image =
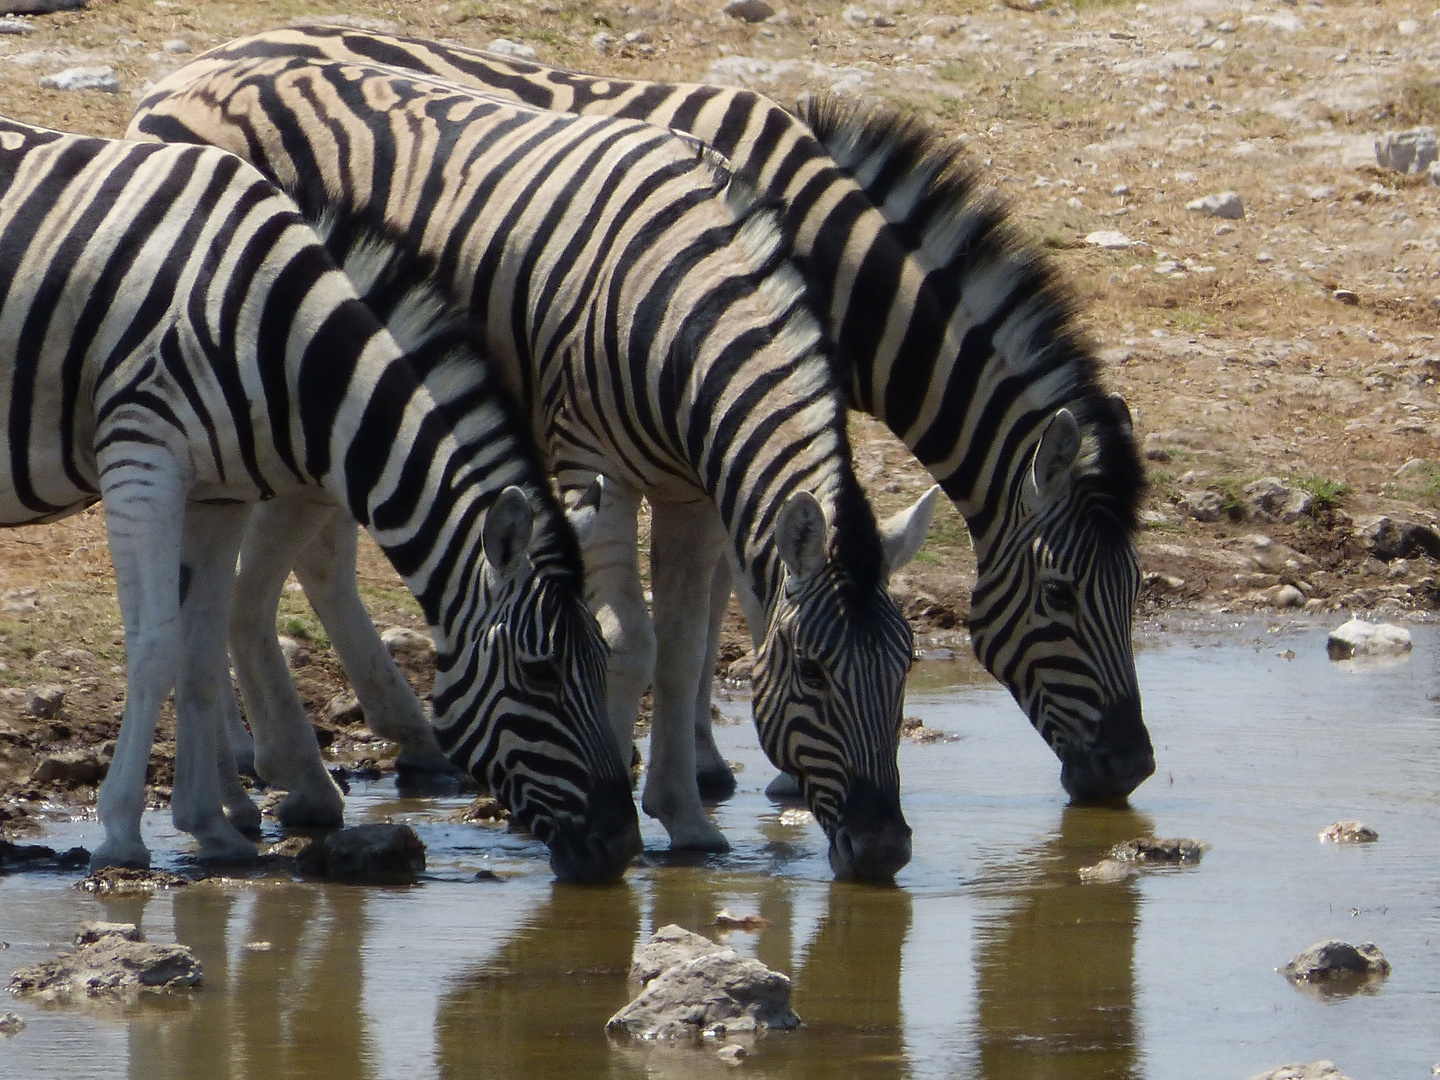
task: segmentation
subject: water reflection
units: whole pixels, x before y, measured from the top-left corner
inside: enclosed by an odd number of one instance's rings
[[[366,889],[323,888],[287,883],[259,883],[242,893],[204,885],[179,890],[172,898],[175,940],[193,949],[205,971],[205,989],[158,1010],[147,1007],[131,1024],[129,1074],[132,1080],[201,1077],[235,1080],[281,1077],[366,1076],[370,1074],[362,1003]],[[107,918],[134,918],[119,905],[107,905]]]
[[[978,1074],[988,1080],[1020,1080],[1032,1077],[1139,1078],[1134,962],[1139,896],[1135,878],[1111,884],[1080,884],[1077,869],[1096,862],[1115,843],[1153,832],[1151,819],[1130,809],[1066,807],[1057,833],[1013,862],[988,869],[977,886],[980,893],[1003,901],[999,916],[977,924]]]

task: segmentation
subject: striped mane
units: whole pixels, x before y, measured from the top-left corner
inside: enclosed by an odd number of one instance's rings
[[[580,550],[573,530],[564,526],[564,514],[548,478],[536,464],[544,459],[534,441],[532,429],[490,362],[486,361],[456,305],[437,285],[432,259],[407,251],[402,244],[369,226],[328,210],[310,223],[365,302],[408,355],[429,392],[462,440],[468,428],[485,429],[499,424],[524,452],[511,463],[522,470],[521,482],[536,509],[535,523],[543,541],[532,553],[550,570],[581,584],[584,576]],[[482,496],[486,508],[501,493],[499,488]]]
[[[959,310],[976,292],[999,316],[991,347],[1031,382],[1027,405],[1040,422],[1062,406],[1075,414],[1085,438],[1084,481],[1089,503],[1127,533],[1135,528],[1145,479],[1128,416],[1101,384],[1099,364],[1076,322],[1074,301],[1059,282],[1052,262],[1009,221],[1006,206],[980,183],[976,169],[963,148],[921,120],[882,102],[856,102],[829,95],[808,95],[799,102],[798,115],[841,167],[853,176],[927,273],[925,287],[951,310]]]

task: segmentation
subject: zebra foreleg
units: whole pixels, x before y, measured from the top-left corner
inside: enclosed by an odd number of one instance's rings
[[[670,835],[672,848],[717,851],[730,850],[724,836],[704,812],[697,783],[695,711],[699,686],[705,686],[708,730],[708,690],[715,657],[710,653],[712,593],[727,535],[711,502],[667,503],[653,501],[651,562],[654,626],[658,642],[649,770],[642,800],[644,812],[662,821]]]
[[[601,477],[577,499],[567,477],[567,513],[582,547],[586,579],[586,603],[594,614],[611,651],[606,666],[608,714],[622,762],[630,763],[634,748],[634,727],[641,697],[650,688],[655,671],[657,644],[640,577],[638,563],[638,527],[639,493],[627,484]]]
[[[180,584],[181,653],[175,695],[177,721],[175,781],[172,796],[172,816],[176,826],[199,841],[201,858],[227,860],[254,859],[257,847],[237,830],[236,824],[258,829],[260,813],[241,788],[230,747],[221,726],[234,701],[226,644],[226,631],[235,564],[250,505],[191,506],[186,514],[183,537]],[[229,806],[234,825],[221,807]]]
[[[276,818],[286,825],[337,826],[343,822],[343,797],[325,767],[314,734],[276,638],[275,618],[284,584],[299,552],[311,541],[330,509],[303,498],[280,498],[256,507],[244,536],[229,623],[231,651],[255,742],[255,765],[261,777],[288,793],[275,809]]]
[[[457,772],[443,752],[419,699],[383,644],[360,597],[356,573],[358,527],[347,512],[339,508],[326,515],[313,540],[300,551],[294,568],[307,597],[329,636],[349,680],[363,708],[369,730],[400,745],[397,768],[440,774]]]

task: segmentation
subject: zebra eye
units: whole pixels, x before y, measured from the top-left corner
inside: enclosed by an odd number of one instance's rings
[[[797,663],[797,672],[802,683],[808,690],[818,690],[823,689],[825,682],[825,675],[822,666],[817,662],[811,659],[800,659]]]
[[[1041,587],[1043,602],[1047,610],[1054,615],[1072,616],[1078,610],[1078,600],[1072,586],[1065,582],[1053,579],[1043,582]]]
[[[524,683],[531,690],[544,693],[557,693],[562,683],[559,665],[553,657],[533,658],[522,657],[519,664]]]

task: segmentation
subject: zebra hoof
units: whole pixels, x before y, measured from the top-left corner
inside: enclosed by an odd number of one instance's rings
[[[709,802],[721,801],[733,796],[738,786],[733,772],[727,766],[722,768],[705,769],[697,772],[696,780],[702,801]]]

